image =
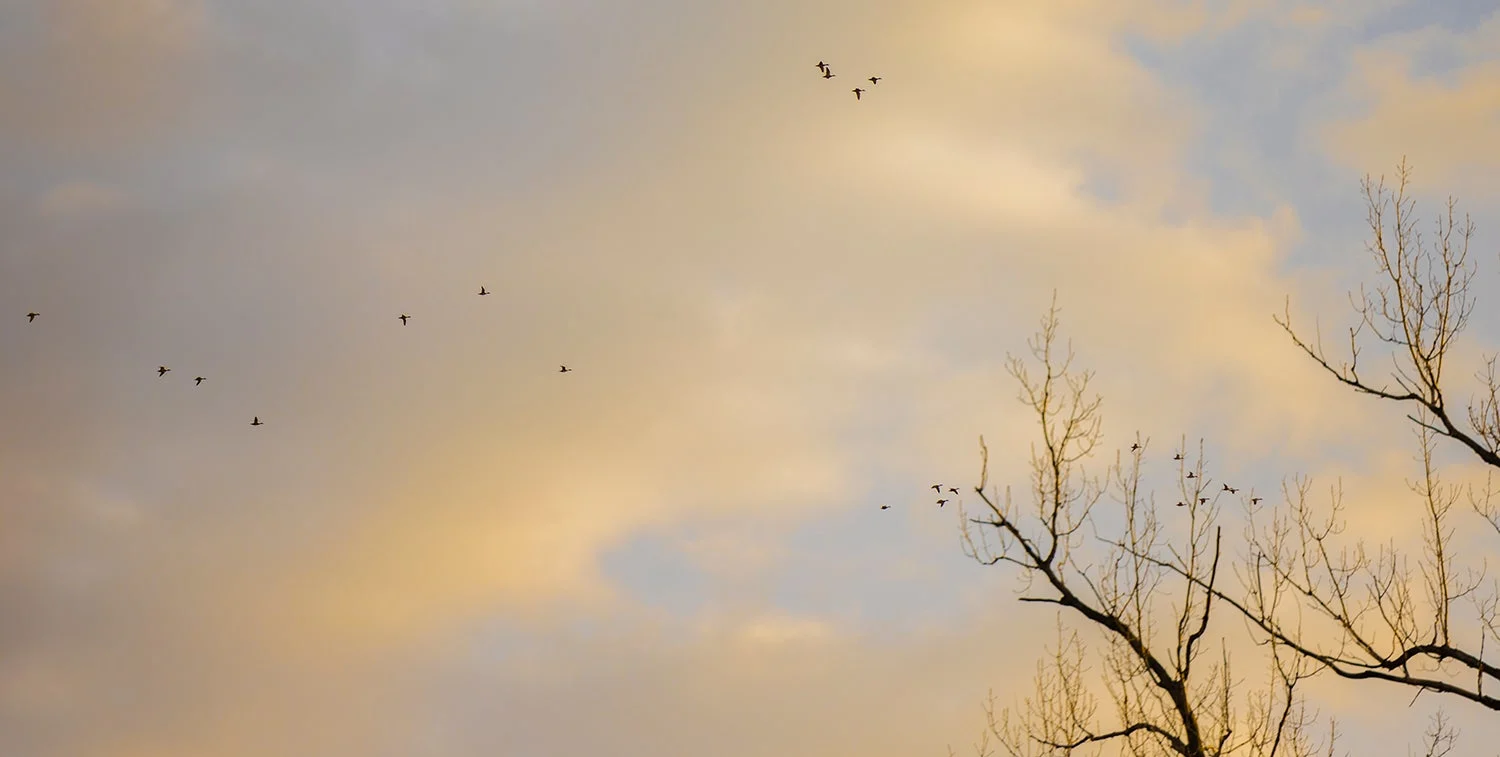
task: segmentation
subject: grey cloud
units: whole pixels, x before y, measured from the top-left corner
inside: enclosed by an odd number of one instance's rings
[[[1178,149],[1193,109],[1084,29],[1080,56],[940,42],[965,3],[868,8],[866,4],[561,4],[259,3],[152,6],[182,13],[179,26],[92,26],[118,53],[60,73],[42,64],[75,48],[5,42],[7,110],[1,117],[0,305],[44,313],[35,325],[0,312],[0,657],[0,733],[35,755],[160,753],[355,754],[428,746],[435,754],[518,743],[545,749],[695,750],[724,733],[744,735],[741,754],[825,752],[847,745],[936,751],[935,739],[977,719],[978,683],[1029,673],[1030,658],[971,669],[1007,625],[990,617],[970,635],[771,653],[762,672],[731,631],[698,634],[673,621],[682,650],[631,637],[513,641],[552,670],[465,671],[486,653],[475,617],[582,613],[596,623],[629,622],[596,563],[599,551],[641,527],[709,512],[792,520],[843,506],[871,467],[905,478],[973,457],[974,432],[1023,439],[999,360],[1024,337],[1052,283],[1086,270],[1075,291],[1108,364],[1140,364],[1118,337],[1150,315],[1118,316],[1122,288],[1160,309],[1179,285],[1197,308],[1225,307],[1204,332],[1249,334],[1261,301],[1193,291],[1174,265],[1196,249],[1231,250],[1213,281],[1251,280],[1262,294],[1280,283],[1257,232],[1205,221],[1182,230],[1137,207],[1104,212],[1066,184],[1098,167],[1147,175],[1124,188],[1180,195]],[[825,54],[840,65],[881,67],[890,97],[860,111],[827,96],[804,57]],[[1164,335],[1155,348],[1176,388],[1246,369],[1222,353],[1179,349]],[[38,30],[53,16],[11,8],[0,28]],[[1174,400],[1141,392],[1131,403],[1147,414]],[[68,6],[121,24],[101,3]],[[1184,341],[1200,332],[1190,322],[1164,332]],[[974,69],[955,67],[952,51],[976,56]],[[874,712],[890,730],[859,730]],[[1046,99],[1048,86],[1085,90]],[[600,729],[576,728],[580,708]]]

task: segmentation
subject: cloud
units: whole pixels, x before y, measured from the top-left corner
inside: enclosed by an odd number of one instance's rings
[[[1458,193],[1477,195],[1495,191],[1491,177],[1497,166],[1493,146],[1500,137],[1500,62],[1500,13],[1492,13],[1471,29],[1457,33],[1434,25],[1414,33],[1393,35],[1359,51],[1347,85],[1361,104],[1360,112],[1336,118],[1322,128],[1321,137],[1331,154],[1346,165],[1362,168],[1393,163],[1399,156],[1406,155],[1419,170],[1416,178],[1419,186],[1442,186]],[[1416,69],[1421,58],[1440,54],[1457,58],[1451,69],[1427,73]]]
[[[999,634],[1014,638],[1031,634],[1000,613],[985,613],[983,622],[922,634],[922,644],[889,645],[843,633],[837,638],[766,639],[764,618],[710,625],[687,639],[664,645],[650,627],[627,622],[612,631],[588,637],[554,633],[527,646],[532,653],[479,666],[468,663],[442,671],[448,695],[423,712],[444,725],[433,730],[453,734],[452,752],[500,746],[550,755],[599,748],[621,755],[679,753],[711,744],[723,755],[762,754],[767,750],[796,755],[848,750],[877,755],[940,750],[945,741],[961,747],[973,737],[980,703],[991,680],[1025,674],[1029,662],[1009,655],[994,641]],[[503,734],[475,726],[499,713],[511,724]],[[590,723],[588,728],[560,728],[560,723],[579,717]],[[747,634],[761,637],[756,643],[744,644]]]
[[[1108,399],[1110,445],[1148,428],[1164,451],[1179,433],[1220,435],[1227,459],[1271,446],[1304,453],[1371,426],[1366,410],[1318,376],[1269,321],[1287,292],[1314,313],[1343,304],[1326,279],[1289,271],[1285,251],[1305,231],[1297,209],[1283,203],[1265,218],[1216,212],[1186,161],[1206,110],[1121,49],[1125,31],[1171,44],[1227,21],[1189,8],[1151,3],[760,4],[730,8],[661,0],[637,7],[368,4],[333,10],[302,4],[156,3],[140,14],[76,1],[26,19],[38,42],[6,48],[5,154],[36,172],[0,185],[9,245],[0,258],[0,301],[44,312],[35,324],[0,319],[0,603],[15,610],[0,627],[0,729],[29,754],[457,754],[524,744],[543,754],[604,748],[611,753],[912,753],[971,735],[984,687],[1029,677],[1037,625],[1004,596],[943,589],[960,580],[952,520],[919,497],[929,480],[973,484],[979,432],[992,444],[998,481],[1022,481],[1034,427],[1003,370],[1057,287],[1066,329]],[[604,557],[638,534],[660,531],[723,591],[687,615],[643,609]],[[876,498],[902,508],[877,525],[836,520]],[[856,103],[843,83],[867,71],[887,78]],[[884,636],[855,620],[926,613]],[[825,53],[842,77],[835,87],[811,71]]]
[[[39,212],[45,216],[72,218],[96,216],[119,208],[123,200],[120,192],[112,188],[91,182],[69,182],[57,186],[46,192],[39,201]]]
[[[205,11],[197,0],[151,0],[126,6],[104,0],[61,0],[47,3],[14,5],[0,13],[10,31],[0,53],[0,126],[5,129],[12,149],[23,144],[48,148],[110,147],[141,139],[168,127],[181,112],[184,77],[205,31]]]

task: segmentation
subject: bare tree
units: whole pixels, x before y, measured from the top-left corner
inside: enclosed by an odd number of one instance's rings
[[[1383,279],[1371,294],[1361,287],[1359,302],[1351,299],[1360,321],[1349,329],[1350,356],[1336,366],[1323,349],[1319,335],[1311,346],[1293,330],[1289,313],[1276,319],[1297,346],[1336,379],[1360,393],[1419,407],[1419,414],[1408,414],[1411,421],[1461,445],[1488,465],[1500,468],[1500,384],[1496,381],[1494,356],[1487,360],[1488,369],[1479,376],[1487,395],[1468,407],[1467,418],[1455,418],[1442,384],[1447,356],[1455,339],[1466,327],[1475,304],[1469,289],[1477,269],[1467,257],[1475,226],[1466,214],[1460,224],[1455,215],[1456,199],[1448,198],[1446,213],[1436,219],[1436,244],[1429,244],[1416,228],[1415,199],[1406,195],[1411,172],[1404,159],[1398,168],[1395,192],[1387,191],[1383,176],[1378,182],[1367,176],[1363,183],[1372,240],[1367,244]],[[1373,383],[1358,374],[1359,335],[1367,330],[1392,350],[1391,384]],[[1392,220],[1389,230],[1385,227],[1388,214]]]
[[[1041,444],[1033,445],[1030,508],[988,491],[988,448],[977,490],[988,513],[963,522],[966,551],[985,564],[1010,564],[1025,578],[1025,602],[1046,602],[1103,639],[1101,686],[1114,707],[1101,715],[1098,686],[1087,686],[1089,653],[1076,629],[1063,634],[1038,671],[1035,692],[1013,709],[986,708],[989,727],[976,753],[1020,755],[1095,753],[1108,743],[1127,755],[1332,755],[1337,733],[1330,722],[1326,738],[1315,737],[1318,719],[1302,698],[1298,683],[1325,671],[1350,680],[1376,680],[1441,693],[1500,711],[1499,668],[1485,656],[1500,617],[1500,589],[1479,566],[1461,561],[1454,536],[1461,500],[1500,535],[1500,502],[1490,474],[1482,488],[1445,481],[1434,455],[1443,441],[1491,469],[1500,468],[1500,385],[1495,356],[1486,356],[1476,376],[1480,389],[1464,409],[1456,409],[1444,369],[1476,306],[1470,287],[1477,271],[1468,254],[1474,226],[1450,198],[1431,239],[1418,232],[1406,161],[1401,162],[1394,191],[1367,176],[1363,184],[1372,238],[1368,246],[1382,280],[1352,301],[1358,317],[1345,360],[1330,359],[1319,338],[1305,341],[1291,324],[1290,308],[1276,320],[1299,348],[1334,378],[1357,392],[1406,406],[1416,435],[1418,475],[1409,481],[1422,540],[1418,549],[1344,541],[1343,496],[1336,485],[1326,507],[1316,505],[1306,476],[1284,482],[1282,504],[1261,507],[1259,497],[1245,500],[1245,550],[1234,587],[1225,586],[1218,496],[1204,470],[1202,447],[1191,463],[1179,449],[1180,523],[1163,527],[1153,499],[1141,493],[1141,457],[1148,443],[1138,437],[1126,462],[1119,453],[1100,479],[1082,469],[1100,444],[1100,400],[1086,390],[1092,374],[1072,372],[1072,349],[1058,350],[1056,300],[1030,345],[1037,371],[1012,356],[1008,366],[1041,424]],[[1225,642],[1209,635],[1213,610],[1224,607],[1248,622],[1265,656],[1270,685],[1238,697]],[[1451,754],[1458,734],[1439,710],[1420,748],[1427,757]],[[1360,374],[1359,357],[1371,341],[1389,351],[1393,366],[1385,383]]]
[[[1249,553],[1240,575],[1243,591],[1239,598],[1167,561],[1147,558],[1200,587],[1247,618],[1261,634],[1320,667],[1348,679],[1378,680],[1454,696],[1499,711],[1494,682],[1500,669],[1485,659],[1485,646],[1496,634],[1497,595],[1493,581],[1483,593],[1484,567],[1459,567],[1453,541],[1453,507],[1465,494],[1472,508],[1500,533],[1500,513],[1489,478],[1482,492],[1444,482],[1433,456],[1438,440],[1445,439],[1491,468],[1500,468],[1500,393],[1492,355],[1477,377],[1483,388],[1464,416],[1456,415],[1443,381],[1450,350],[1475,307],[1469,288],[1476,270],[1467,255],[1474,224],[1456,219],[1453,199],[1437,223],[1436,243],[1428,244],[1416,229],[1413,200],[1406,195],[1410,172],[1403,160],[1394,193],[1367,177],[1364,183],[1372,241],[1367,245],[1383,278],[1372,294],[1361,288],[1358,325],[1349,329],[1349,359],[1335,363],[1316,339],[1312,345],[1297,335],[1288,316],[1276,319],[1299,348],[1336,379],[1360,393],[1415,407],[1407,416],[1415,426],[1421,475],[1409,483],[1419,508],[1423,546],[1415,557],[1391,543],[1372,548],[1362,541],[1343,543],[1343,493],[1335,486],[1325,512],[1310,499],[1311,481],[1303,476],[1283,485],[1285,505],[1271,510],[1250,506]],[[1360,335],[1368,331],[1390,348],[1393,365],[1389,383],[1374,383],[1359,373]],[[1289,594],[1298,598],[1290,607],[1267,599]]]
[[[1219,493],[1205,473],[1201,450],[1193,467],[1179,452],[1177,517],[1170,526],[1159,520],[1155,500],[1141,493],[1142,459],[1149,442],[1138,438],[1127,458],[1119,453],[1099,478],[1088,474],[1082,464],[1095,453],[1101,439],[1100,398],[1089,394],[1090,373],[1072,371],[1072,348],[1059,349],[1056,298],[1030,346],[1035,365],[1011,356],[1007,368],[1021,385],[1020,399],[1038,415],[1041,440],[1032,446],[1029,507],[988,487],[988,450],[981,437],[982,477],[976,489],[985,507],[981,517],[963,517],[966,552],[984,564],[1014,566],[1027,584],[1020,601],[1058,605],[1058,643],[1038,670],[1035,691],[1014,710],[987,708],[988,729],[975,751],[985,755],[1093,754],[1110,745],[1120,754],[1201,757],[1237,754],[1260,756],[1332,754],[1334,734],[1331,728],[1326,743],[1312,736],[1316,717],[1302,704],[1297,685],[1316,669],[1275,639],[1267,647],[1268,684],[1247,696],[1236,696],[1226,640],[1209,632],[1220,581],[1221,529],[1217,527]],[[1088,686],[1088,650],[1077,631],[1064,633],[1063,617],[1077,621],[1104,639],[1097,685]],[[1100,687],[1113,706],[1100,713]],[[1272,591],[1264,599],[1275,606],[1283,595]],[[1107,536],[1100,529],[1113,522],[1122,523]]]
[[[1446,757],[1451,754],[1456,744],[1459,732],[1449,721],[1445,713],[1439,708],[1432,717],[1430,729],[1424,732],[1422,757]]]

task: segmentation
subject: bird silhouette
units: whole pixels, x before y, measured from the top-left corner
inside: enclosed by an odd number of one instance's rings
[[[259,422],[258,416],[255,416],[252,421],[250,425],[255,426],[264,425],[260,420]]]
[[[864,90],[860,88],[855,88],[851,91],[856,95],[856,99],[859,100],[861,99],[861,95]]]
[[[201,384],[206,378],[198,375],[194,380],[194,385],[196,386]]]
[[[410,316],[406,314],[401,314],[399,318],[404,326],[410,318]]]
[[[947,490],[951,493],[956,495],[959,493],[957,489],[952,487],[951,487]]]
[[[27,312],[28,323],[34,321],[40,314],[36,312]]]
[[[930,487],[936,492],[941,493],[942,489],[942,484],[935,484]]]
[[[1172,459],[1175,461],[1179,461],[1183,460],[1183,455],[1182,457],[1181,453],[1176,453]]]
[[[880,508],[882,510],[886,510],[890,509],[891,505],[881,505]]]
[[[824,67],[824,73],[822,78],[829,79],[834,78],[836,75],[832,72],[830,68]]]
[[[1190,471],[1189,471],[1186,476],[1187,479],[1191,479],[1196,478],[1196,474],[1194,472]]]
[[[825,72],[828,70],[828,64],[820,60],[816,65],[819,70]]]
[[[1175,505],[1178,507],[1182,507],[1187,506],[1185,502],[1180,501]]]
[[[168,373],[171,369],[165,366],[159,366],[158,373],[159,377],[164,376],[167,371]]]
[[[1137,451],[1142,447],[1137,443],[1133,443],[1129,449],[1133,452]]]
[[[867,79],[874,85],[878,85],[878,82],[883,78],[878,76],[872,76]]]
[[[1206,504],[1209,500],[1205,497],[1201,497],[1200,499],[1199,497],[1199,503],[1202,504]]]
[[[1252,505],[1253,504],[1257,504],[1262,501],[1262,498],[1258,497],[1252,497],[1250,501]]]
[[[949,500],[945,499],[940,499],[935,502],[940,508],[944,506]]]
[[[1239,489],[1233,488],[1224,483],[1222,491],[1234,494],[1238,492]]]
[[[564,365],[560,365],[560,373],[572,372],[573,369],[571,369]]]
[[[490,294],[483,285],[478,294],[480,296],[486,296]]]

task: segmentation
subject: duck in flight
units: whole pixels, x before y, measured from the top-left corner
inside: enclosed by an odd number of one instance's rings
[[[935,502],[940,508],[944,506],[949,500],[945,499],[940,499]]]
[[[874,85],[878,85],[878,82],[883,78],[878,76],[872,76],[867,79]]]
[[[1187,479],[1192,479],[1196,478],[1196,476],[1195,472],[1191,471],[1189,471],[1186,476]]]
[[[1250,501],[1252,505],[1257,504],[1262,501],[1262,498],[1258,497],[1252,497]]]
[[[565,365],[560,365],[560,373],[572,372],[574,370],[569,368]]]
[[[157,370],[159,377],[164,376],[166,372],[172,371],[171,369],[165,366],[159,366],[158,371]]]
[[[1205,504],[1209,501],[1207,497],[1200,497],[1199,500],[1200,505]]]
[[[1238,492],[1239,489],[1233,488],[1224,483],[1222,491],[1234,494]]]
[[[403,326],[406,325],[408,320],[409,320],[410,316],[406,314],[399,315],[399,320],[401,320]]]
[[[196,386],[201,384],[205,379],[205,377],[199,376],[194,378],[194,385]]]
[[[819,70],[826,73],[829,69],[828,64],[820,60],[816,65]]]
[[[832,72],[830,68],[825,67],[822,79],[823,78],[828,79],[834,78],[836,75]]]
[[[486,296],[490,294],[483,285],[478,294],[480,296]]]
[[[1183,455],[1182,457],[1181,453],[1175,453],[1173,459],[1175,461],[1179,461],[1183,460]]]
[[[264,425],[260,420],[259,422],[258,416],[255,416],[252,421],[250,425],[255,426]]]
[[[27,312],[28,323],[34,321],[40,314],[36,312]]]
[[[947,490],[951,493],[956,495],[959,493],[957,489],[952,487],[951,487]]]
[[[891,505],[881,505],[880,508],[882,510],[886,510],[890,509]]]
[[[936,492],[941,494],[942,488],[942,484],[935,484],[930,487]]]
[[[1133,452],[1138,451],[1142,446],[1137,443],[1133,443],[1129,449]]]
[[[866,90],[856,87],[852,91],[855,95],[857,100],[861,99],[862,92]]]

